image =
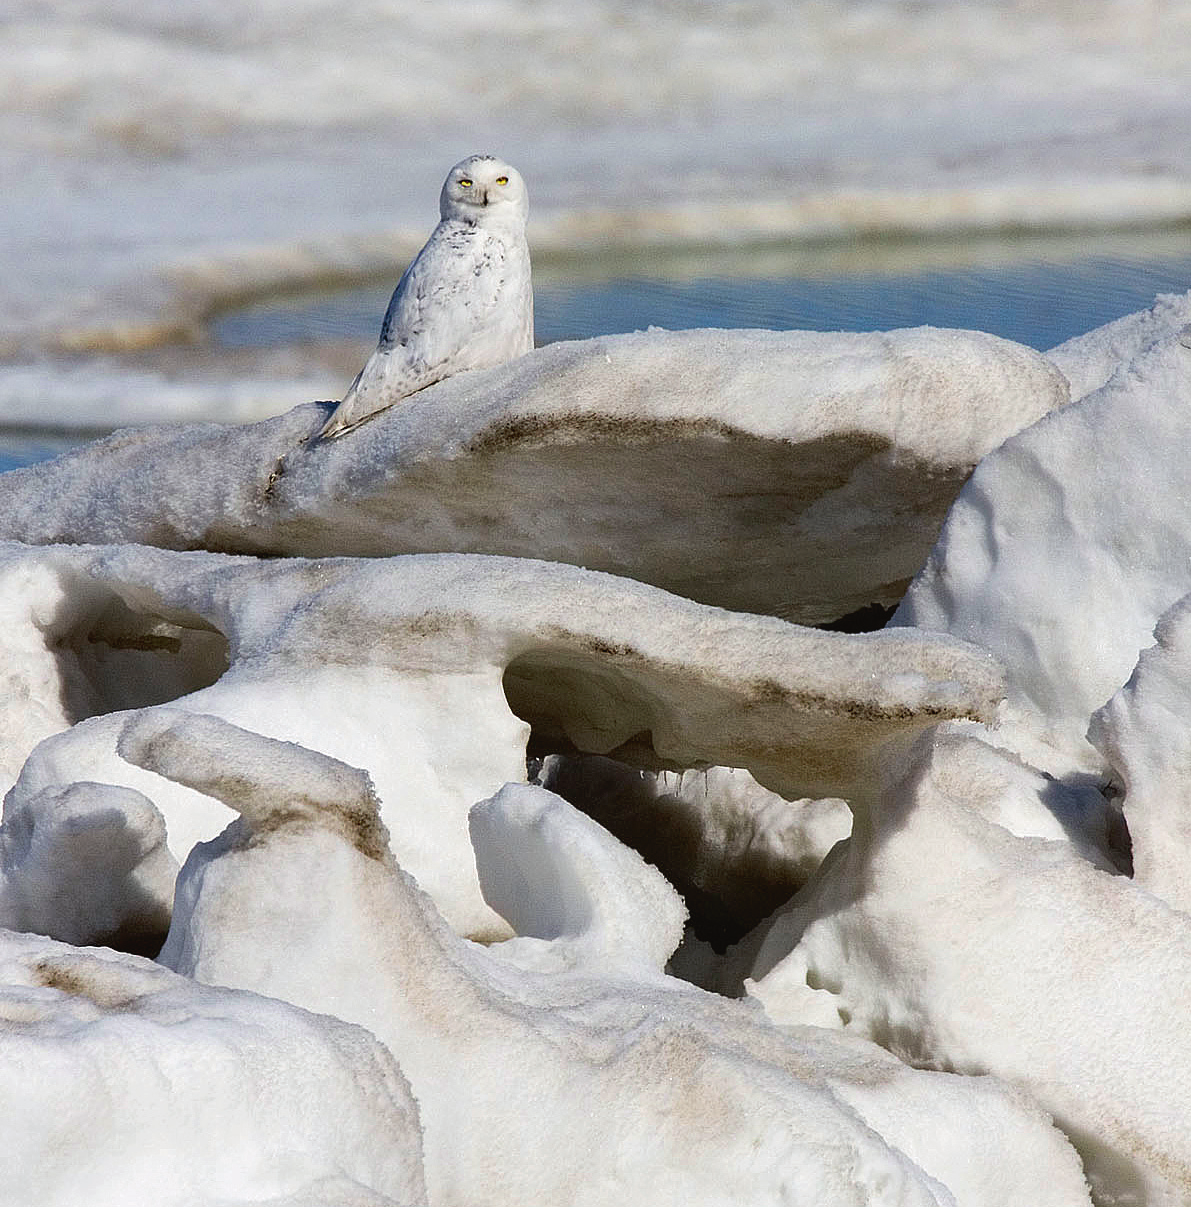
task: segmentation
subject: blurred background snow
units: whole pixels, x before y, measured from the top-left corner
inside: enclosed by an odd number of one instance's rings
[[[1142,289],[1179,286],[1191,268],[1191,5],[1170,0],[908,0],[668,2],[664,0],[497,0],[428,4],[412,0],[9,0],[0,14],[0,214],[0,423],[11,429],[100,431],[122,422],[204,418],[241,421],[342,392],[370,343],[395,277],[434,224],[441,177],[464,154],[489,149],[517,163],[530,184],[540,332],[548,339],[640,325],[878,326],[929,320],[997,329],[995,316],[1020,304],[1052,317],[1063,306],[1057,277],[991,294],[975,270],[1112,262],[1146,266]],[[862,293],[837,309],[754,295],[732,302],[736,282],[858,282]],[[366,288],[355,303],[317,298],[310,318],[270,334],[279,298],[332,287]],[[951,291],[963,301],[954,317],[895,301],[908,280],[928,302]],[[1079,287],[1098,299],[1120,268]],[[638,281],[639,304],[625,307],[626,281]]]

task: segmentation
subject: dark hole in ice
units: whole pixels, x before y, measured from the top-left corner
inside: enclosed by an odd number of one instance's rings
[[[166,703],[215,683],[229,667],[228,639],[199,616],[134,608],[113,592],[103,603],[88,610],[72,628],[58,632],[53,646],[59,665],[64,710],[72,724],[92,716]]]
[[[538,650],[514,660],[505,671],[504,689],[512,710],[532,727],[527,753],[528,778],[563,797],[655,865],[685,898],[694,935],[720,953],[778,908],[802,885],[810,869],[795,869],[759,844],[740,843],[732,852],[717,846],[699,803],[658,784],[655,772],[692,770],[662,760],[654,748],[650,725],[654,710],[647,689],[599,658],[581,659],[569,650]]]
[[[884,628],[897,609],[897,605],[885,605],[878,603],[870,603],[832,621],[818,626],[824,630],[856,634],[875,631]]]
[[[154,960],[160,952],[168,935],[168,926],[155,929],[149,929],[137,923],[131,923],[120,928],[111,934],[95,941],[90,946],[105,946],[116,950]]]

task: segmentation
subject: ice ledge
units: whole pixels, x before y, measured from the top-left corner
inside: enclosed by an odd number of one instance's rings
[[[170,548],[287,556],[373,556],[434,551],[473,552],[544,558],[624,575],[708,603],[817,625],[871,604],[894,605],[928,553],[954,496],[981,457],[1068,398],[1067,381],[1050,362],[1026,347],[980,333],[923,328],[868,334],[704,330],[638,333],[548,346],[497,369],[459,375],[423,391],[335,443],[311,443],[326,411],[308,404],[278,418],[242,427],[203,425],[127,430],[55,461],[0,476],[0,536],[32,543],[134,542]]]

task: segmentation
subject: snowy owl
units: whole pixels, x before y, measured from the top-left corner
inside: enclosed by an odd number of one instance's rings
[[[440,192],[440,222],[397,284],[383,321],[378,346],[318,435],[324,438],[335,438],[411,394],[456,373],[501,364],[533,348],[533,307],[530,261],[526,233],[528,201],[524,180],[514,168],[492,155],[474,155],[453,166]]]

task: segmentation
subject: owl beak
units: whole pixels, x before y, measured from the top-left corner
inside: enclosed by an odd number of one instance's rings
[[[482,205],[486,207],[489,203],[489,195],[487,189],[485,189],[482,194]]]

